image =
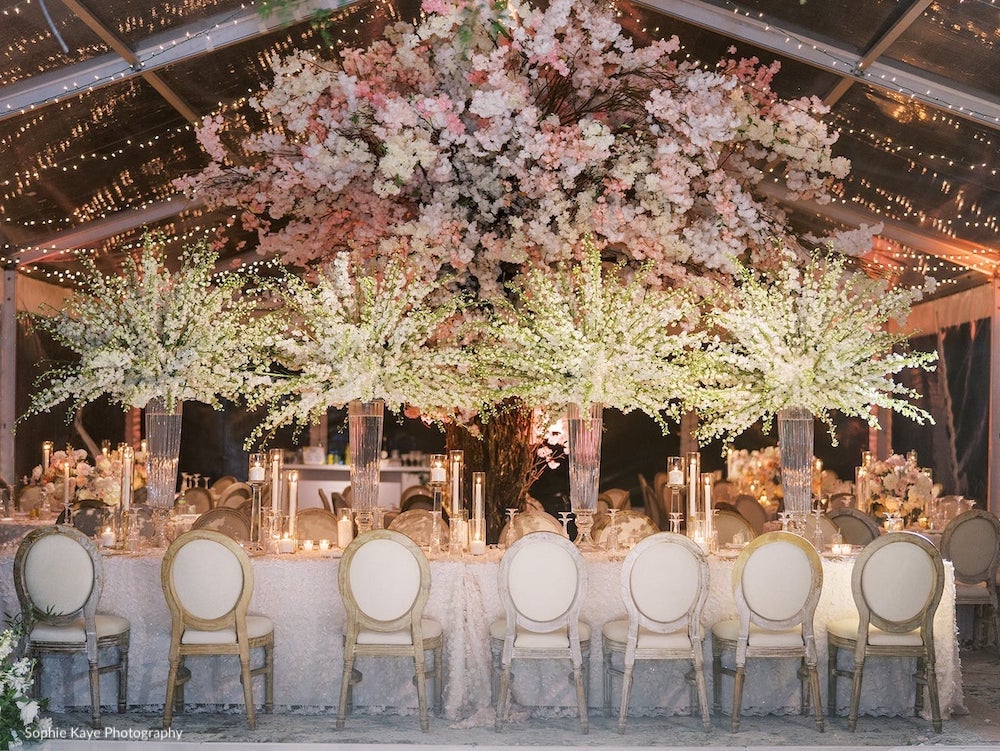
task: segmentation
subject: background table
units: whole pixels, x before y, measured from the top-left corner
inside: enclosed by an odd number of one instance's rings
[[[340,559],[301,554],[253,559],[256,587],[250,612],[268,614],[275,622],[275,711],[324,712],[337,705],[341,672],[344,612],[336,585]],[[491,721],[489,674],[488,624],[502,613],[497,583],[499,552],[491,550],[486,556],[431,560],[432,586],[426,614],[441,621],[445,636],[445,714],[449,719],[477,723]],[[167,669],[169,617],[160,585],[160,555],[152,553],[137,557],[110,555],[104,558],[106,583],[99,610],[127,616],[133,624],[129,671],[129,705],[162,709]],[[594,630],[590,667],[590,706],[602,706],[600,630],[603,623],[626,613],[619,594],[620,563],[600,554],[587,555],[589,586],[582,616]],[[365,680],[355,690],[355,712],[414,713],[416,708],[415,690],[410,681],[411,662],[401,659],[359,662]],[[795,660],[751,663],[745,691],[745,713],[756,714],[797,712],[800,704]],[[564,714],[576,711],[568,665],[544,663],[515,666],[514,702],[540,706],[536,713]],[[866,665],[861,711],[866,714],[910,714],[913,702],[912,661],[870,660]],[[637,667],[630,711],[635,715],[688,712],[688,694],[681,665],[653,668],[643,662]],[[960,668],[954,624],[954,586],[949,563],[945,594],[935,620],[939,688],[943,713],[964,711]],[[224,658],[190,659],[193,677],[185,692],[189,703],[212,705],[243,704],[237,660]],[[826,702],[826,621],[854,613],[850,584],[852,561],[824,560],[824,586],[815,620],[825,710]],[[81,658],[47,658],[43,688],[53,710],[89,705],[85,660]],[[737,614],[731,588],[732,559],[710,558],[710,593],[703,620],[707,631],[713,622]],[[12,557],[0,557],[0,601],[8,614],[18,610],[12,582]],[[102,677],[102,696],[107,704],[114,695],[111,675]],[[838,705],[845,708],[850,690],[843,680]],[[724,707],[728,706],[731,681],[725,680]],[[706,665],[710,666],[710,647],[706,639]],[[256,696],[262,698],[260,683],[255,684]]]

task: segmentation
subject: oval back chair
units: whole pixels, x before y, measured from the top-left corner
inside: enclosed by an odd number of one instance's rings
[[[35,675],[35,696],[42,696],[42,657],[51,654],[85,653],[89,668],[91,716],[93,728],[101,728],[100,673],[115,672],[118,676],[118,712],[125,712],[127,704],[127,680],[130,622],[122,617],[97,613],[104,580],[101,558],[91,540],[77,529],[67,526],[44,526],[31,531],[20,543],[14,561],[14,584],[21,609],[22,622],[29,625],[26,657],[38,659]],[[117,652],[117,660],[105,666],[99,666],[101,651],[110,648]]]
[[[846,507],[832,510],[828,513],[827,517],[836,524],[841,534],[843,542],[858,545],[865,546],[880,535],[880,530],[874,518],[858,509]]]
[[[973,642],[977,641],[982,609],[989,608],[991,620],[998,649],[1000,649],[1000,623],[998,619],[998,604],[995,584],[1000,558],[1000,520],[990,512],[979,509],[973,509],[960,514],[947,524],[942,536],[940,548],[943,558],[952,561],[955,571],[956,605],[970,605],[974,607]],[[982,642],[989,643],[988,633]]]
[[[733,573],[733,587],[739,618],[716,623],[712,628],[714,688],[715,705],[718,710],[720,702],[721,674],[734,674],[732,732],[738,731],[739,727],[746,662],[748,658],[799,658],[803,663],[799,676],[802,686],[802,712],[807,712],[811,702],[814,709],[817,728],[822,732],[824,725],[820,697],[813,620],[823,581],[823,570],[817,551],[803,537],[786,532],[770,532],[755,538],[740,552]],[[724,670],[721,659],[723,651],[735,651],[735,670]]]
[[[429,728],[426,675],[433,674],[435,709],[440,710],[442,699],[442,665],[443,635],[439,622],[423,616],[431,585],[430,566],[423,552],[409,537],[393,530],[374,530],[358,536],[345,550],[339,569],[339,590],[346,612],[344,631],[344,661],[337,720],[337,729],[344,728],[352,685],[355,681],[355,663],[358,657],[407,657],[413,660],[421,730],[427,732]],[[426,651],[432,652],[433,667],[428,671],[425,661]]]
[[[928,689],[934,731],[941,732],[942,726],[935,666],[933,619],[943,593],[945,574],[941,555],[935,546],[923,536],[907,532],[896,532],[883,535],[866,546],[855,561],[852,573],[852,590],[858,616],[828,623],[828,698],[830,714],[835,713],[837,679],[844,676],[853,679],[848,724],[851,731],[856,730],[865,661],[869,656],[917,658],[915,712],[919,712],[923,705],[922,685]],[[854,664],[850,669],[838,666],[838,655],[841,648],[854,654]]]
[[[711,728],[703,659],[703,631],[700,619],[707,598],[709,573],[707,559],[699,546],[685,536],[663,531],[643,539],[626,556],[620,574],[620,591],[629,617],[606,623],[602,630],[604,669],[604,697],[605,715],[610,717],[612,675],[622,675],[622,693],[619,708],[619,732],[625,730],[635,660],[685,660],[691,662],[698,703],[705,729]],[[613,666],[613,654],[622,654],[622,669]]]

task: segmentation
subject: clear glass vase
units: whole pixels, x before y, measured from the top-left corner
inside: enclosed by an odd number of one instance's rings
[[[812,502],[812,479],[814,440],[814,419],[810,410],[799,407],[789,407],[778,411],[778,426],[782,484],[785,510],[805,518],[811,510]]]
[[[371,530],[374,518],[374,511],[379,501],[380,455],[383,431],[384,411],[384,402],[380,400],[365,402],[354,400],[349,403],[348,408],[351,473],[351,487],[359,534]]]
[[[182,402],[176,401],[173,411],[168,411],[163,400],[157,398],[149,400],[145,409],[145,419],[147,446],[147,504],[154,509],[172,509],[176,495],[178,466],[182,421]]]
[[[592,403],[587,411],[582,411],[576,403],[567,406],[567,425],[571,507],[575,515],[579,534],[576,543],[581,550],[599,550],[589,534],[597,506],[601,452],[603,403]]]

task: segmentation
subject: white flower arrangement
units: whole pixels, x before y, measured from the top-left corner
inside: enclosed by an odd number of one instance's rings
[[[782,265],[770,276],[740,268],[734,290],[717,290],[716,308],[708,318],[708,326],[716,332],[700,361],[701,385],[690,405],[697,410],[700,418],[699,435],[706,441],[719,436],[734,437],[760,419],[768,422],[784,407],[805,407],[826,423],[834,440],[831,410],[866,420],[873,427],[879,427],[871,405],[894,410],[920,423],[933,420],[929,414],[906,399],[919,395],[894,381],[893,375],[910,366],[932,371],[937,353],[905,352],[906,336],[887,329],[889,321],[904,321],[913,301],[921,297],[921,290],[901,288],[887,289],[884,283],[845,269],[845,258],[813,258],[801,268],[792,254],[786,251]]]
[[[40,715],[44,702],[30,696],[33,680],[33,660],[15,655],[20,635],[18,628],[6,628],[0,634],[0,747],[5,749],[22,745],[25,741],[38,740],[47,736],[52,731],[52,719]]]
[[[515,302],[499,306],[493,326],[493,344],[482,347],[482,365],[504,382],[507,392],[518,396],[528,403],[558,410],[573,402],[584,407],[596,402],[627,412],[637,409],[649,414],[666,430],[665,415],[673,415],[680,400],[690,397],[691,382],[687,360],[691,352],[701,346],[705,335],[696,327],[698,309],[688,291],[652,289],[643,285],[644,268],[629,276],[624,266],[604,270],[598,250],[586,243],[584,260],[579,265],[559,264],[555,269],[531,269],[510,287]]]
[[[268,403],[270,411],[254,436],[264,435],[285,424],[307,425],[333,407],[341,407],[354,400],[366,401],[383,400],[392,412],[409,405],[426,413],[478,408],[482,394],[474,379],[473,352],[461,339],[463,328],[463,300],[446,289],[445,280],[432,282],[416,278],[401,258],[392,259],[382,271],[368,274],[354,268],[347,253],[341,253],[311,281],[291,276],[283,280],[280,294],[284,299],[288,321],[286,329],[268,338],[276,362],[289,372],[259,394]]]
[[[32,317],[38,327],[50,333],[55,340],[79,356],[79,361],[50,368],[39,380],[43,387],[34,394],[27,414],[42,412],[70,400],[74,409],[105,394],[124,408],[143,407],[153,398],[163,399],[170,411],[181,400],[196,400],[218,407],[220,397],[235,400],[267,381],[257,370],[266,359],[259,348],[268,322],[256,313],[256,300],[243,294],[246,278],[237,274],[215,274],[216,254],[199,244],[181,256],[181,268],[173,274],[148,240],[138,260],[128,258],[120,275],[104,275],[88,262],[89,277],[61,310],[43,311]]]

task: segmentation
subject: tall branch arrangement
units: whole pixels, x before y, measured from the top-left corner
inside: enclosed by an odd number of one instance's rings
[[[258,312],[256,296],[246,293],[250,278],[236,273],[215,273],[216,254],[200,244],[184,252],[179,270],[171,271],[152,243],[148,243],[138,258],[127,258],[120,274],[103,274],[90,262],[83,286],[61,309],[44,310],[32,318],[37,327],[51,334],[56,341],[78,356],[78,360],[50,368],[39,380],[39,388],[31,399],[28,414],[42,412],[64,402],[71,402],[71,411],[104,395],[124,408],[143,407],[154,397],[165,401],[169,410],[180,400],[195,400],[218,407],[222,398],[238,401],[269,381],[261,366],[268,359],[261,347],[271,323]]]
[[[673,56],[681,49],[676,37],[637,48],[615,21],[611,6],[598,0],[553,0],[543,9],[520,3],[473,0],[425,0],[419,24],[395,24],[366,49],[343,49],[334,61],[303,51],[274,62],[274,84],[253,102],[273,126],[267,133],[241,134],[237,123],[212,118],[198,133],[213,162],[201,173],[179,181],[179,187],[215,206],[236,206],[243,227],[258,232],[261,251],[297,265],[323,260],[345,250],[364,263],[374,256],[406,255],[411,267],[429,279],[445,272],[486,298],[502,294],[505,275],[523,268],[582,258],[585,236],[600,249],[612,246],[637,261],[649,260],[646,282],[658,286],[710,271],[730,274],[734,256],[761,266],[774,257],[767,239],[784,233],[783,220],[759,191],[766,164],[781,163],[792,195],[823,200],[834,180],[847,174],[848,162],[830,155],[837,136],[818,119],[825,110],[817,99],[782,100],[769,86],[778,65],[762,66],[755,60],[724,59],[711,69]],[[222,145],[241,142],[245,164],[231,164]]]
[[[719,436],[735,437],[761,418],[768,422],[784,407],[804,407],[825,421],[833,438],[832,410],[865,420],[874,427],[879,427],[872,405],[893,410],[921,423],[932,418],[909,400],[919,395],[894,381],[893,376],[905,368],[933,369],[937,353],[906,352],[906,336],[889,330],[890,321],[904,322],[921,289],[892,288],[846,268],[844,257],[814,258],[802,268],[794,256],[786,252],[782,265],[769,276],[740,268],[734,290],[718,288],[707,324],[717,332],[698,366],[701,381],[690,404],[699,413],[701,437],[706,440]]]

